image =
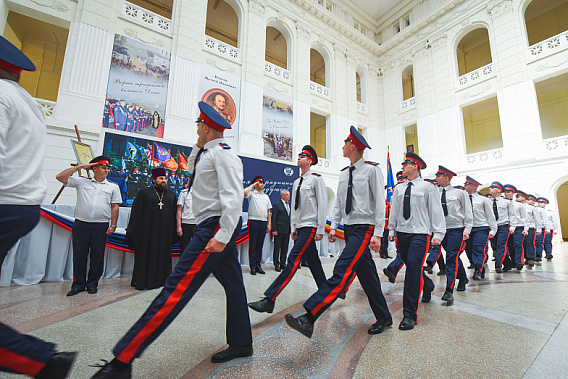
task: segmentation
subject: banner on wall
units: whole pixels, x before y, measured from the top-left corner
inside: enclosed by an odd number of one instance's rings
[[[113,50],[103,116],[103,127],[153,137],[163,138],[168,83],[170,67],[170,53],[148,44],[115,33]]]
[[[264,149],[264,156],[266,157],[288,161],[292,161],[293,141],[293,98],[269,88],[265,87],[263,96],[262,133]]]
[[[239,135],[240,99],[241,84],[239,78],[208,66],[201,66],[200,69],[198,93],[199,100],[207,103],[219,112],[228,122],[233,129],[224,131],[224,135],[230,145],[236,149]]]

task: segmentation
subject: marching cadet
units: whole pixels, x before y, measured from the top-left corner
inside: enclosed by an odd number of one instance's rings
[[[466,273],[462,263],[459,257],[465,246],[465,241],[468,240],[473,224],[473,219],[472,206],[468,198],[467,193],[461,190],[456,190],[450,183],[456,173],[440,165],[436,177],[437,184],[442,188],[441,195],[441,202],[446,224],[446,229],[444,238],[441,245],[446,252],[446,289],[444,294],[442,300],[450,303],[454,301],[453,290],[457,279],[459,278],[458,291],[464,291],[468,281]]]
[[[536,239],[541,233],[542,225],[542,221],[534,206],[536,199],[537,198],[533,195],[528,194],[524,203],[527,215],[529,226],[528,234],[525,238],[523,244],[525,254],[526,266],[530,269],[534,268],[536,257]]]
[[[343,148],[343,156],[349,158],[351,164],[340,172],[336,201],[331,219],[331,229],[329,233],[329,240],[332,244],[336,238],[336,230],[342,220],[344,224],[345,240],[345,247],[335,264],[333,275],[304,304],[306,313],[298,317],[288,314],[284,317],[289,326],[311,339],[314,323],[324,311],[332,305],[342,291],[346,290],[356,274],[368,298],[369,303],[377,321],[368,330],[368,334],[377,334],[392,325],[392,318],[382,291],[375,265],[368,246],[374,251],[379,251],[385,211],[384,180],[377,163],[365,161],[363,155],[365,148],[371,148],[357,129],[352,126]]]
[[[491,203],[493,211],[497,224],[497,232],[494,238],[496,245],[495,271],[499,274],[503,272],[502,268],[506,253],[507,242],[510,234],[514,233],[515,228],[513,225],[517,224],[513,202],[500,196],[505,188],[500,182],[495,181],[491,185],[489,191],[492,196]]]
[[[400,256],[397,251],[395,258],[387,267],[383,269],[383,272],[391,283],[395,283],[397,274],[400,270],[404,264]],[[408,181],[408,176],[404,175],[402,171],[398,171],[396,175],[397,179],[397,183],[395,187],[399,184]],[[381,240],[381,243],[388,243],[388,233],[386,241]],[[388,229],[388,223],[387,225],[387,231]],[[390,210],[389,215],[390,217]]]
[[[517,270],[522,270],[524,266],[524,240],[528,234],[529,228],[529,223],[524,202],[527,195],[522,191],[517,189],[511,185],[505,185],[506,195],[509,195],[513,189],[516,194],[516,199],[513,203],[515,211],[516,221],[514,234],[512,235],[513,239],[513,243],[509,245],[509,254]],[[506,266],[503,271],[508,271]]]
[[[270,286],[264,293],[265,297],[258,301],[249,303],[248,306],[255,311],[273,313],[275,301],[277,297],[292,279],[300,265],[303,255],[307,256],[309,267],[318,287],[322,286],[326,279],[316,247],[315,242],[321,240],[325,232],[327,209],[327,192],[325,184],[321,175],[311,171],[311,166],[317,163],[318,159],[315,150],[309,145],[305,145],[299,154],[297,164],[302,174],[293,183],[291,208],[291,236],[294,241],[294,245],[288,257],[287,263],[283,270]]]
[[[484,266],[487,259],[487,248],[488,240],[492,238],[496,234],[497,226],[495,216],[487,199],[478,193],[477,188],[481,183],[466,175],[466,181],[464,185],[466,191],[469,195],[469,199],[472,205],[473,211],[473,227],[469,238],[466,244],[466,250],[470,251],[473,259],[474,271],[473,280],[479,280],[485,277],[485,270]]]
[[[549,204],[549,200],[543,197],[538,197],[538,205],[546,210],[549,224],[550,228],[546,233],[544,239],[543,247],[546,254],[546,259],[550,260],[553,258],[552,251],[552,239],[557,229],[556,218],[554,212],[550,209],[545,207]]]
[[[417,322],[417,310],[420,297],[423,290],[422,302],[429,302],[434,285],[423,271],[423,267],[430,244],[439,245],[444,237],[446,229],[445,220],[438,189],[422,179],[419,175],[419,170],[426,168],[426,163],[415,153],[407,152],[405,160],[402,164],[402,171],[408,177],[408,181],[396,186],[392,199],[391,212],[389,223],[389,240],[394,241],[396,236],[398,252],[406,265],[406,270],[403,299],[403,319],[399,325],[399,329],[404,330],[413,329]]]
[[[539,198],[538,198],[534,204],[534,212],[539,216],[541,223],[540,235],[536,237],[535,246],[535,262],[542,262],[542,255],[544,244],[544,240],[548,232],[549,234],[552,227],[546,209],[540,206]]]

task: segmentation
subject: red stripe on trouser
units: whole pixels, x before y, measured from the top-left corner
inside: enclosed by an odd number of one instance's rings
[[[349,288],[353,282],[356,276],[354,275],[353,275],[350,281],[346,287],[344,288],[344,292],[347,293]]]
[[[423,267],[429,251],[430,246],[430,242],[431,236],[427,234],[427,244],[426,249],[421,266],[419,267],[422,268]],[[424,283],[424,274],[421,268],[420,270],[420,287],[418,297],[419,298],[423,291]],[[420,302],[419,300],[417,306],[415,313],[417,313]]]
[[[0,348],[0,356],[2,357],[0,360],[0,366],[7,368],[15,372],[27,375],[33,377],[37,375],[45,366],[45,364],[23,356],[13,352]]]
[[[507,247],[510,234],[510,225],[508,225],[507,231],[508,235],[507,239],[506,239],[503,253],[503,257],[501,259],[500,266],[498,267],[502,267],[504,259],[507,254]],[[513,260],[514,262],[514,259]]]
[[[346,280],[351,276],[355,262],[357,262],[362,254],[366,249],[373,232],[375,226],[371,225],[365,235],[365,237],[361,245],[354,258],[351,262],[343,276],[343,278],[339,285],[334,288],[331,292],[322,302],[312,309],[311,314],[314,315],[318,313],[320,309],[337,297],[340,291],[344,288]]]
[[[461,253],[465,247],[466,242],[464,241],[466,240],[462,240],[458,253],[456,256],[456,262],[454,272],[454,277],[452,283],[450,284],[450,288],[453,289],[455,282],[457,278],[458,269],[459,265],[459,258]]]
[[[211,254],[203,250],[199,255],[188,272],[184,276],[170,295],[162,307],[138,333],[117,358],[120,361],[124,363],[130,363],[140,347],[147,339],[160,325],[168,315],[169,315],[180,300],[185,291],[192,281],[195,276],[201,269],[206,260]]]
[[[488,235],[488,238],[487,238],[483,253],[484,253],[484,258],[482,268],[481,267],[480,271],[483,271],[488,258],[488,253],[487,255],[488,250],[489,242],[490,239]]]
[[[521,260],[521,264],[525,265],[524,264],[524,259],[525,261],[524,257],[525,253],[524,244],[524,239],[527,237],[523,235],[523,240],[521,244],[522,249]]]
[[[275,301],[280,292],[284,289],[291,280],[297,270],[298,265],[299,266],[301,259],[302,256],[314,237],[316,232],[316,228],[314,227],[304,246],[298,254],[295,261],[292,269],[288,276],[277,291],[271,300]]]
[[[533,260],[536,260],[536,235],[537,237],[536,231],[536,227],[535,230],[533,241],[534,258]]]
[[[247,220],[247,225],[249,233],[249,243],[248,250],[249,266],[252,267],[251,255],[250,240],[250,222],[251,221]]]

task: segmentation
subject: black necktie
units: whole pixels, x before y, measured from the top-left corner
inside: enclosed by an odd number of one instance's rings
[[[206,149],[205,149],[202,147],[201,147],[197,154],[194,162],[193,171],[192,175],[188,184],[188,194],[193,184],[196,173],[196,166],[199,160],[200,156]]]
[[[472,206],[472,212],[473,210],[473,198],[472,194],[469,194],[470,201]]]
[[[499,218],[498,213],[497,202],[496,198],[494,198],[493,203],[493,211],[495,216],[496,222]]]
[[[346,215],[349,214],[352,209],[353,193],[352,194],[353,180],[353,171],[355,168],[355,166],[351,166],[350,168],[349,166],[349,177],[347,193],[346,204],[345,211]]]
[[[297,210],[300,204],[300,189],[304,178],[303,175],[300,179],[299,185],[298,185],[295,198],[295,202],[294,209]]]
[[[285,202],[285,208],[288,215],[289,215],[290,211],[289,210],[289,206],[288,202]]]
[[[412,184],[410,181],[407,186],[407,188],[404,194],[403,205],[403,216],[407,221],[410,217],[411,211],[410,209],[410,205],[411,189]]]
[[[441,197],[441,201],[444,214],[444,216],[447,216],[448,214],[448,210],[446,200],[446,191],[447,190],[443,189]]]

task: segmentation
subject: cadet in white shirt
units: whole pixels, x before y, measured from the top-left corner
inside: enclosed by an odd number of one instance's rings
[[[270,199],[263,191],[264,187],[264,179],[260,174],[252,180],[251,185],[244,189],[244,197],[249,200],[248,217],[249,239],[249,258],[250,274],[253,275],[265,273],[261,266],[262,254],[263,247],[266,234],[271,231],[271,209],[272,207]]]
[[[242,162],[223,138],[223,130],[232,128],[221,115],[205,102],[198,102],[201,113],[198,119],[198,140],[188,160],[188,165],[193,175],[188,187],[193,198],[193,211],[197,224],[193,238],[185,250],[160,293],[137,322],[118,343],[113,350],[115,358],[95,374],[92,378],[121,378],[130,377],[132,363],[166,328],[183,309],[211,273],[216,277],[224,288],[226,295],[226,331],[228,348],[212,356],[211,361],[215,363],[228,361],[238,357],[249,356],[253,354],[251,329],[241,268],[238,262],[236,240],[241,230],[242,190],[243,171]]]
[[[272,313],[276,298],[292,279],[301,262],[303,256],[307,256],[310,270],[318,287],[322,286],[326,279],[316,247],[315,242],[321,240],[325,232],[327,203],[327,192],[325,184],[320,175],[310,170],[311,166],[317,163],[317,154],[311,146],[305,145],[298,157],[298,165],[302,175],[294,181],[292,192],[291,213],[291,231],[294,245],[289,255],[287,263],[283,270],[265,292],[265,298],[255,302],[249,303],[249,307],[255,311]]]
[[[391,212],[389,220],[389,240],[394,241],[396,236],[398,252],[406,265],[406,270],[403,299],[403,312],[404,318],[399,326],[400,330],[412,330],[417,322],[417,312],[420,298],[422,294],[422,302],[429,302],[434,285],[431,279],[424,273],[423,268],[429,250],[430,244],[439,245],[444,238],[446,230],[446,224],[440,197],[440,193],[435,185],[425,181],[419,176],[419,170],[426,168],[426,163],[415,153],[407,152],[405,160],[402,164],[402,171],[409,179],[405,182],[397,185],[391,199]]]
[[[371,148],[355,127],[351,126],[349,135],[343,147],[343,156],[349,158],[351,164],[340,172],[336,201],[331,219],[331,228],[328,239],[332,244],[336,238],[336,230],[342,220],[344,224],[345,240],[345,247],[335,264],[333,274],[304,304],[306,313],[298,317],[288,314],[284,317],[289,326],[310,338],[313,332],[314,323],[333,303],[348,286],[357,275],[377,321],[368,330],[368,334],[377,334],[392,325],[392,318],[382,291],[375,264],[370,253],[369,247],[374,251],[379,251],[384,226],[385,210],[384,183],[381,171],[377,163],[365,161],[363,157],[364,148]]]
[[[508,200],[501,196],[501,194],[504,190],[504,186],[498,181],[494,181],[491,185],[489,191],[492,197],[490,200],[497,225],[497,231],[495,236],[496,242],[496,248],[495,271],[499,273],[503,272],[502,267],[506,256],[507,242],[509,238],[509,235],[514,233],[515,229],[513,225],[517,224],[514,206],[511,200]]]
[[[528,234],[529,227],[529,223],[524,202],[527,196],[523,191],[515,189],[513,185],[508,188],[506,184],[506,196],[510,196],[513,189],[515,190],[516,196],[516,201],[512,199],[516,218],[515,231],[512,236],[513,238],[513,243],[509,245],[509,254],[517,270],[522,270],[524,266],[524,248],[523,246],[524,240]],[[506,266],[503,271],[508,271]]]
[[[546,210],[547,214],[548,222],[551,229],[546,232],[543,244],[544,250],[546,254],[546,259],[550,260],[553,258],[552,251],[552,239],[557,229],[556,217],[554,211],[553,211],[545,206],[549,204],[549,200],[543,197],[538,197],[538,205]]]
[[[529,194],[526,198],[524,205],[526,210],[529,227],[528,235],[525,238],[523,244],[525,255],[525,264],[530,270],[534,267],[536,259],[536,240],[541,235],[542,225],[543,224],[540,215],[534,205],[536,200],[535,196]]]
[[[488,241],[495,236],[497,229],[497,225],[493,211],[488,199],[477,192],[477,188],[481,184],[470,176],[466,176],[466,181],[464,185],[466,191],[469,195],[473,210],[473,227],[470,236],[466,244],[466,251],[470,251],[473,259],[474,269],[473,280],[479,280],[485,277],[485,270],[484,266],[487,260]]]
[[[176,223],[177,221],[177,233],[180,238],[180,254],[183,253],[193,236],[196,224],[196,220],[193,214],[192,207],[192,197],[189,193],[189,189],[183,189],[180,193],[177,204]]]
[[[544,240],[547,233],[550,233],[552,226],[549,220],[548,214],[546,210],[541,206],[539,198],[538,198],[534,204],[534,210],[540,218],[541,224],[541,228],[540,230],[541,234],[536,237],[535,246],[535,255],[536,253],[535,262],[542,262],[542,255],[544,244]]]
[[[107,235],[115,232],[117,225],[119,206],[123,201],[117,184],[106,179],[110,166],[110,158],[103,155],[92,159],[89,164],[75,166],[65,170],[57,175],[56,179],[71,188],[77,188],[77,201],[72,234],[73,244],[73,272],[74,280],[71,289],[66,296],[73,296],[85,290],[90,294],[95,294],[98,290],[98,282],[103,273],[104,263],[104,255],[107,239]],[[72,174],[82,169],[93,169],[95,177],[91,179],[84,177],[72,178]],[[88,256],[90,260],[88,276],[87,275],[87,268]]]

